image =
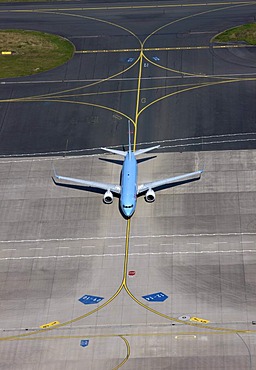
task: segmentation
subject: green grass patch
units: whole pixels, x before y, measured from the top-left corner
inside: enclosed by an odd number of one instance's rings
[[[73,44],[67,40],[55,35],[35,31],[17,30],[0,30],[0,78],[24,76],[30,75],[49,70],[63,64],[72,58],[75,49]],[[1,55],[2,51],[12,51],[12,55]]]
[[[252,24],[247,24],[243,25],[230,29],[227,30],[219,34],[212,39],[212,41],[216,42],[239,42],[243,41],[247,43],[252,45],[256,45],[256,23],[250,23]]]

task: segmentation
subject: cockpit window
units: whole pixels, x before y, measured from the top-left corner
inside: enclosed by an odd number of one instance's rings
[[[132,205],[123,205],[124,208],[132,208],[134,206]]]

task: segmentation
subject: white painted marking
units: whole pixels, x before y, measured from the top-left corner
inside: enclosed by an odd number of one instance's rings
[[[64,246],[60,247],[62,246],[56,248],[63,249],[69,249],[71,247]]]
[[[119,247],[120,249],[121,245],[108,245],[109,248]]]
[[[245,243],[244,244],[246,243],[249,244],[249,243],[254,244],[256,242],[252,241],[241,241],[241,243]]]
[[[140,252],[130,253],[128,257],[137,256],[146,256],[153,255],[151,256],[168,255],[181,255],[204,254],[232,254],[256,253],[256,250],[212,250],[208,250],[206,251],[185,251],[163,252]],[[6,257],[0,258],[0,260],[22,260],[45,259],[50,259],[52,258],[57,259],[76,258],[80,258],[103,257],[123,257],[126,253],[110,253],[106,254],[94,254],[86,255],[82,254],[76,255],[60,255],[38,256],[33,256],[11,257]]]
[[[189,242],[186,244],[193,245],[199,245],[202,243],[196,242]]]
[[[95,248],[95,246],[91,245],[87,246],[82,246],[82,248]]]
[[[217,237],[240,236],[244,235],[251,236],[256,235],[256,232],[235,232],[233,233],[216,233],[208,234],[210,233],[188,234],[170,234],[148,235],[136,235],[130,236],[130,239],[147,239],[172,238],[201,237]],[[110,236],[106,237],[91,237],[69,238],[63,238],[35,239],[31,239],[9,240],[0,240],[0,243],[34,243],[45,242],[43,243],[50,242],[70,241],[91,240],[113,240],[117,239],[121,240],[125,240],[125,236]]]
[[[225,241],[217,241],[219,242],[214,242],[214,244],[227,244],[227,242]]]
[[[32,247],[28,249],[32,250],[41,250],[44,248],[38,247]]]
[[[10,249],[2,249],[2,251],[13,251],[17,249],[13,249],[9,248]]]
[[[223,134],[221,135],[213,135],[197,137],[191,137],[178,139],[147,142],[137,143],[137,147],[146,145],[151,144],[159,144],[168,143],[181,142],[180,144],[164,146],[161,148],[166,148],[185,147],[190,146],[214,144],[234,142],[256,141],[256,138],[242,139],[218,141],[205,142],[205,140],[212,138],[230,137],[245,136],[249,136],[256,135],[255,131],[250,133]],[[0,161],[0,163],[12,163],[29,162],[33,162],[52,161],[52,158],[36,158],[30,159],[33,157],[45,155],[53,155],[53,156],[61,154],[70,154],[72,155],[64,158],[53,158],[57,161],[65,159],[65,161],[69,159],[78,159],[88,157],[96,157],[101,156],[107,154],[85,154],[78,156],[73,156],[72,154],[77,153],[83,153],[95,151],[100,151],[101,148],[87,148],[83,149],[66,151],[46,152],[28,153],[24,153],[8,155],[2,155],[2,158],[28,157],[30,158],[13,160],[7,161]],[[182,143],[185,141],[190,141],[193,140],[201,140],[200,142],[194,143]],[[121,144],[111,147],[113,148],[119,148]]]
[[[148,244],[135,244],[134,247],[143,247],[148,246]]]

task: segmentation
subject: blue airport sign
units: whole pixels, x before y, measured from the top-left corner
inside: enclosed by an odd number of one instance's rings
[[[87,347],[89,343],[89,340],[81,340],[80,342],[80,346],[85,347]]]
[[[105,298],[101,297],[93,296],[89,295],[85,295],[80,298],[79,299],[80,302],[84,304],[96,304],[100,302]]]
[[[159,293],[153,293],[149,295],[142,296],[146,301],[151,302],[161,302],[165,301],[168,297],[168,296],[161,292],[157,292]]]
[[[151,58],[155,61],[160,61],[160,58],[156,56],[154,56]]]

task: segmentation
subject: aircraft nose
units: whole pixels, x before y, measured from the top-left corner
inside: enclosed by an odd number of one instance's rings
[[[134,212],[134,208],[131,208],[127,209],[127,207],[124,211],[125,216],[128,218],[130,218]]]

